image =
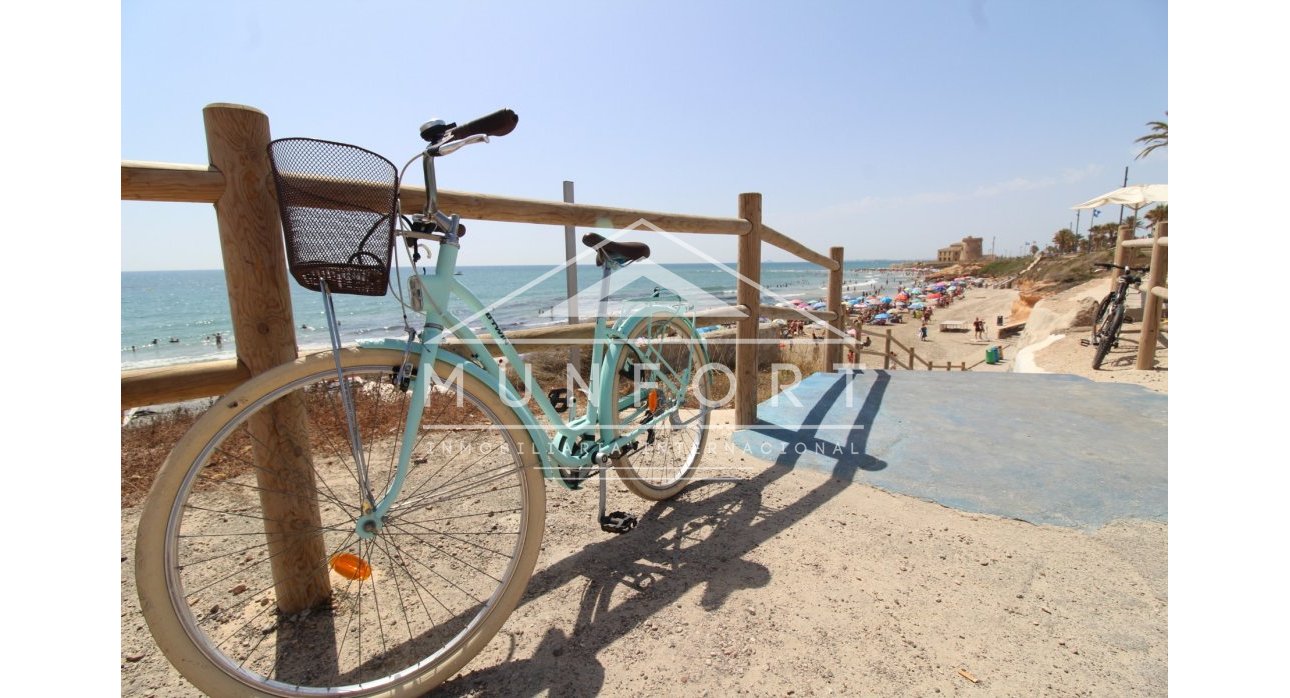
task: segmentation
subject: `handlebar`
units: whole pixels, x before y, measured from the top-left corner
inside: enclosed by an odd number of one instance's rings
[[[437,186],[434,173],[434,159],[475,143],[487,142],[490,136],[500,137],[511,133],[518,123],[518,115],[512,109],[503,109],[460,125],[439,120],[428,121],[420,127],[420,136],[430,144],[421,156],[426,188],[426,203],[419,222],[421,228],[414,227],[414,232],[431,234],[443,233],[450,243],[466,233],[457,216],[444,216],[437,207]]]
[[[460,140],[475,136],[505,136],[514,130],[518,122],[518,115],[512,109],[502,109],[493,113],[462,124],[448,123],[438,120],[428,122],[421,127],[420,134],[423,139],[435,145],[442,145],[452,141]]]
[[[1145,273],[1149,271],[1149,267],[1131,267],[1127,265],[1117,265],[1112,263],[1098,262],[1093,262],[1094,266],[1131,272]]]
[[[454,140],[465,138],[475,135],[480,135],[500,137],[511,133],[515,128],[518,122],[518,115],[510,109],[502,109],[493,113],[458,126],[451,131],[450,138]]]

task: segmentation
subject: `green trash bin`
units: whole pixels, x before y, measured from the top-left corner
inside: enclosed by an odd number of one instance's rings
[[[989,346],[986,351],[986,356],[985,360],[987,364],[993,365],[998,363],[999,359],[999,350],[997,346]]]

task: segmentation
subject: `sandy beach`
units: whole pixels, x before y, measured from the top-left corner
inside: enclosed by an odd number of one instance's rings
[[[595,525],[596,491],[571,492],[548,482],[546,528],[540,560],[521,605],[484,652],[435,694],[448,696],[629,695],[656,692],[685,696],[750,695],[1071,695],[1157,696],[1168,694],[1167,524],[1123,519],[1092,532],[959,511],[934,503],[718,450],[701,464],[703,479],[672,501],[651,504],[638,499],[614,481],[608,506],[640,515],[640,527],[624,537],[604,533]],[[1167,392],[1167,355],[1160,371],[1136,372],[1124,358],[1137,351],[1127,340],[1100,373],[1086,368],[1092,351],[1077,344],[1083,330],[1052,326],[1076,314],[1083,298],[1103,288],[1090,283],[1047,304],[1058,309],[1046,320],[1044,303],[1035,308],[1036,333],[1004,342],[1005,363],[990,369],[1009,370],[1019,348],[1036,345],[1059,329],[1065,336],[1032,353],[1039,370],[1077,373],[1098,380],[1128,380]],[[146,630],[135,595],[133,552],[138,506],[121,510],[121,693],[132,696],[199,696],[167,662]],[[934,321],[987,318],[991,341],[972,340],[972,333],[931,333],[929,342],[918,341],[916,322],[894,325],[892,334],[929,360],[976,363],[994,340],[994,317],[1011,313],[1017,291],[975,288],[935,316]],[[723,410],[716,421],[727,426],[734,417]],[[720,427],[712,438],[729,438]]]
[[[892,337],[906,347],[912,347],[919,358],[938,365],[942,371],[946,362],[952,363],[956,370],[964,363],[975,370],[1008,370],[1008,362],[1013,352],[1009,350],[1017,344],[1018,337],[998,340],[996,318],[1003,315],[1006,323],[1010,323],[1019,292],[1011,289],[971,288],[947,307],[935,309],[930,323],[927,342],[919,339],[921,321],[907,314],[903,322],[880,326],[871,324],[864,325],[864,332],[871,340],[869,351],[881,351],[884,347],[886,331],[891,330]],[[822,342],[813,342],[808,325],[805,335],[790,340],[795,352],[807,351],[813,345],[820,345],[815,355],[822,356]],[[996,345],[1002,348],[1005,362],[996,366],[983,364],[987,348]],[[975,339],[971,324],[976,317],[986,321],[987,339]],[[882,357],[866,354],[860,357],[859,363],[875,368],[882,368]],[[940,322],[959,320],[967,331],[940,331]],[[908,361],[908,352],[898,347],[893,348],[903,364]],[[825,337],[825,331],[817,326],[816,333]],[[925,370],[924,363],[918,362],[919,369]]]

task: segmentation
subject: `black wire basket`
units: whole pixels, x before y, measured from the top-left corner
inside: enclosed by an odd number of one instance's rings
[[[393,248],[398,189],[397,167],[384,157],[356,146],[308,138],[287,138],[274,141],[268,146],[285,238],[289,270],[298,283],[311,290],[321,291],[323,281],[332,293],[382,297],[387,291]]]

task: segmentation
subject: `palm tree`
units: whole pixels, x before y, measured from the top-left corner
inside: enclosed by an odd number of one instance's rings
[[[1089,227],[1089,236],[1093,244],[1093,249],[1099,249],[1113,246],[1116,239],[1117,239],[1118,225],[1112,222],[1101,224]]]
[[[1133,142],[1146,144],[1142,151],[1135,157],[1135,160],[1143,158],[1157,148],[1167,148],[1168,142],[1168,127],[1167,122],[1161,121],[1152,121],[1146,123],[1152,130],[1152,132],[1144,136],[1138,138]]]
[[[1053,238],[1053,243],[1061,253],[1068,253],[1073,251],[1077,248],[1080,237],[1068,228],[1064,228],[1056,232]]]
[[[1168,215],[1168,207],[1166,203],[1165,205],[1157,205],[1151,209],[1144,215],[1149,229],[1154,230],[1158,222],[1167,221]]]

